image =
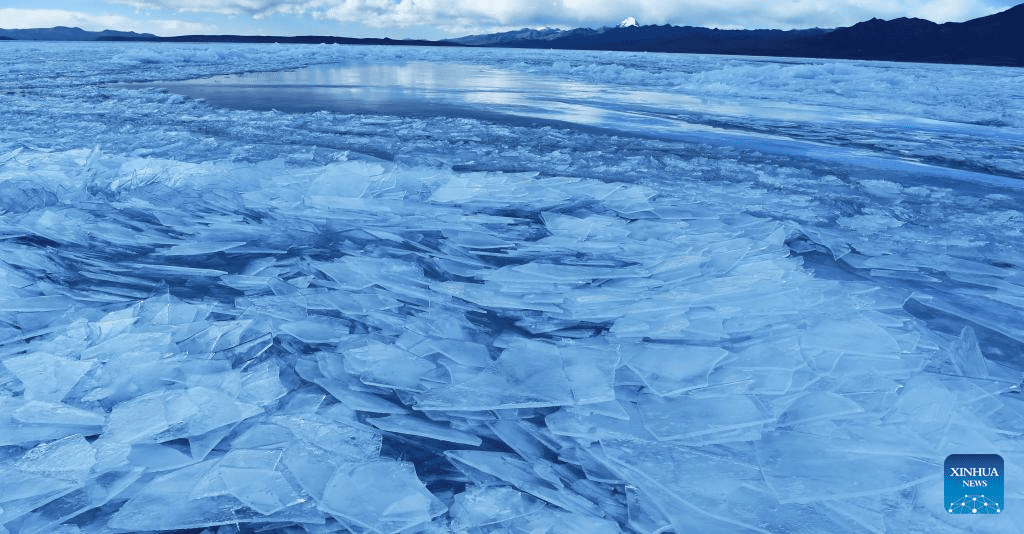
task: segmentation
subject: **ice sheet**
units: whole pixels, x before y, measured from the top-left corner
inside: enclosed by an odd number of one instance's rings
[[[193,529],[272,532],[489,530],[575,532],[908,530],[955,531],[960,527],[939,507],[942,458],[950,453],[997,452],[1012,466],[1021,466],[1024,277],[1020,85],[1017,69],[690,55],[378,47],[18,42],[0,46],[0,472],[0,532],[126,532]],[[296,113],[223,108],[143,85],[252,72],[303,77],[318,64],[328,78],[364,69],[392,93],[424,81],[393,74],[432,71],[430,113],[316,111]],[[491,75],[462,87],[443,71]],[[1012,502],[997,526],[1012,532]],[[448,112],[455,95],[469,113]]]

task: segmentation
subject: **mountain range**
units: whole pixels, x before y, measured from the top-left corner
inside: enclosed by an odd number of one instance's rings
[[[84,30],[76,27],[57,26],[50,28],[18,29],[0,29],[0,39],[5,37],[9,39],[18,40],[70,41],[86,41],[101,40],[112,37],[148,39],[158,37],[152,34],[109,30],[105,30],[97,32]]]
[[[152,34],[109,30],[97,31],[88,31],[80,28],[59,26],[52,28],[18,29],[0,29],[0,40],[78,41],[129,41],[152,42],[231,42],[250,43],[345,44],[408,45],[435,46],[462,46],[458,44],[445,41],[408,40],[394,40],[387,38],[354,38],[330,36],[261,36],[239,35],[189,35],[166,37],[157,36]]]
[[[689,26],[641,25],[631,16],[615,27],[560,29],[528,29],[481,35],[474,35],[439,41],[333,37],[329,36],[293,36],[192,35],[169,37],[114,31],[91,32],[76,28],[59,27],[44,29],[0,30],[0,36],[18,40],[220,42],[279,43],[317,43],[538,48],[662,52],[903,61],[970,64],[1024,67],[1024,3],[1002,12],[960,23],[939,24],[918,18],[874,19],[835,29],[769,30],[723,30]]]
[[[1024,66],[1024,3],[1002,12],[960,23],[939,24],[918,18],[899,18],[887,21],[875,19],[836,29],[770,30],[723,30],[689,26],[653,25],[621,24],[616,27],[592,28],[523,30],[450,39],[456,43],[474,46],[693,53],[928,62],[1011,66]]]

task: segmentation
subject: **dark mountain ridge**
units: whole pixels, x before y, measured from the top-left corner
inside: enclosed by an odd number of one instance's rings
[[[190,35],[167,37],[160,37],[153,34],[107,30],[97,32],[59,26],[52,28],[20,29],[0,29],[0,40],[88,41],[128,41],[151,42],[253,43],[352,44],[405,45],[434,46],[463,46],[458,44],[444,41],[409,40],[394,40],[387,38],[353,38],[330,36],[276,36],[216,35]]]
[[[597,50],[706,53],[756,55],[792,55],[800,50],[794,46],[805,38],[826,34],[829,30],[817,29],[795,30],[724,30],[687,26],[680,27],[668,25],[649,25],[637,27],[609,28],[591,33],[571,31],[564,35],[550,37],[541,41],[514,41],[492,46]]]
[[[477,46],[694,53],[929,62],[1011,66],[1024,66],[1024,3],[1003,12],[959,23],[939,24],[918,18],[900,18],[888,21],[873,19],[833,30],[818,29],[794,30],[722,30],[688,26],[654,25],[595,29],[579,28],[572,30],[543,30],[532,36],[527,29],[499,34],[468,36],[451,41]]]
[[[413,40],[395,40],[388,38],[354,38],[331,36],[264,36],[260,35],[252,36],[228,35],[186,35],[184,36],[143,38],[115,36],[98,38],[99,41],[133,41],[166,42],[217,43],[260,43],[269,44],[273,43],[290,44],[346,44],[379,45],[432,46],[465,46],[460,44],[443,41]]]
[[[995,65],[1024,66],[1024,3],[1000,13],[963,22],[938,24],[925,20],[913,18],[900,18],[888,21],[874,19],[836,30],[818,41],[812,41],[809,45],[819,47],[820,57],[959,63]]]
[[[73,41],[85,41],[100,40],[113,37],[136,38],[155,38],[153,34],[107,30],[97,32],[84,30],[77,27],[58,26],[50,28],[16,29],[0,29],[0,38],[6,37],[10,39],[19,40]]]

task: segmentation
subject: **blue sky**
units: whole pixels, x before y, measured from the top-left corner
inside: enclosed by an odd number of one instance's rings
[[[760,0],[376,0],[5,0],[0,10],[0,28],[76,26],[89,30],[118,29],[169,35],[212,33],[282,35],[340,35],[344,36],[436,39],[530,27],[596,27],[612,25],[631,15],[642,24],[668,24],[731,28],[795,28],[844,26],[874,17],[888,19],[904,16],[925,18],[936,22],[961,21],[994,13],[1016,5],[1013,0],[781,0],[770,2]]]

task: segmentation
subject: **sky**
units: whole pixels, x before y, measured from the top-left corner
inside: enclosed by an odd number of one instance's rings
[[[149,33],[164,36],[194,34],[291,35],[334,35],[339,36],[438,39],[524,28],[556,27],[561,28],[613,26],[627,17],[634,16],[640,24],[665,24],[703,26],[727,29],[840,27],[875,17],[889,19],[905,16],[922,18],[938,22],[959,22],[1002,11],[1017,4],[1016,0],[766,0],[5,0],[0,8],[0,29],[74,26],[93,31],[108,29]]]

